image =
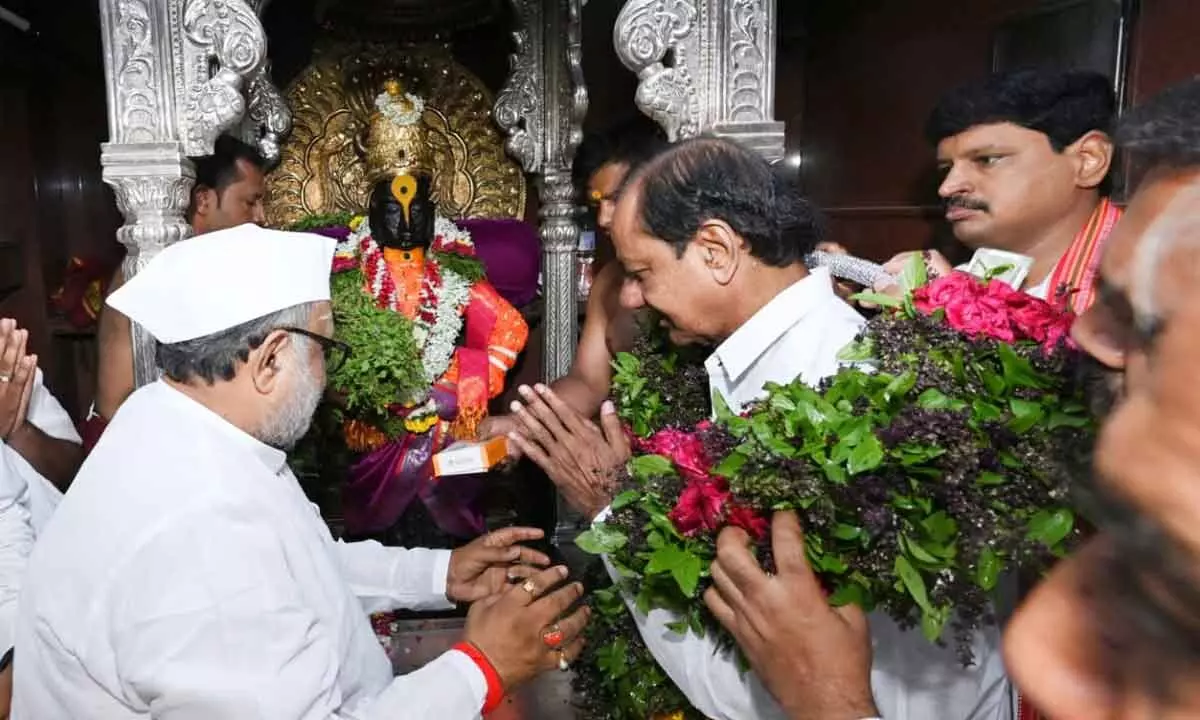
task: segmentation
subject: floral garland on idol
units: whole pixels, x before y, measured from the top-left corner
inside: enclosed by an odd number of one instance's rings
[[[346,438],[351,449],[360,452],[374,449],[402,433],[425,433],[435,427],[439,420],[430,390],[449,368],[463,324],[463,310],[470,299],[470,287],[483,276],[483,266],[476,257],[470,234],[442,216],[435,219],[435,237],[426,255],[416,317],[411,320],[401,313],[399,291],[388,269],[383,250],[373,239],[368,220],[362,215],[337,214],[311,217],[292,227],[338,238],[332,267],[331,292],[336,337],[353,348],[351,356],[329,379],[331,386],[342,396],[347,413],[354,418],[347,423]]]
[[[1077,380],[1080,356],[1067,337],[1072,317],[1063,302],[1050,304],[1001,283],[958,273],[927,283],[920,259],[904,272],[905,299],[862,296],[885,307],[842,354],[843,369],[814,389],[801,382],[767,386],[766,397],[736,416],[717,398],[714,419],[691,398],[682,417],[677,399],[694,396],[696,360],[681,369],[679,353],[645,338],[615,361],[614,391],[620,412],[636,441],[612,518],[578,537],[577,544],[587,552],[606,555],[623,578],[620,584],[641,609],[664,608],[679,614],[678,629],[716,634],[722,647],[734,644],[702,603],[718,532],[728,525],[742,527],[754,541],[760,563],[772,571],[768,517],[776,509],[797,509],[806,532],[806,554],[835,605],[851,603],[888,613],[906,627],[919,625],[930,642],[953,642],[965,663],[970,661],[970,633],[991,619],[991,599],[1002,576],[1017,571],[1043,571],[1077,542],[1079,533],[1069,501],[1069,482],[1090,456],[1096,427]],[[592,593],[594,613],[584,657],[576,666],[584,713],[594,720],[700,717],[658,667],[638,635],[616,586]]]

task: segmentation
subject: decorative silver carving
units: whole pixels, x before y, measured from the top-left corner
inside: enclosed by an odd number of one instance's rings
[[[511,57],[511,73],[494,105],[494,118],[507,135],[506,148],[528,173],[542,175],[539,186],[545,310],[544,329],[543,378],[547,383],[565,375],[571,367],[578,339],[578,312],[575,267],[579,233],[571,168],[582,134],[582,124],[589,102],[582,70],[581,21],[582,0],[510,0],[515,17],[514,52]],[[579,520],[559,497],[556,541],[568,541],[579,531]]]
[[[776,15],[776,0],[628,0],[618,16],[613,39],[620,60],[640,78],[634,101],[641,110],[661,125],[672,141],[707,132],[736,139],[774,161],[784,156],[784,124],[774,121],[774,94]]]
[[[172,13],[179,30],[174,36],[176,97],[185,102],[180,135],[188,155],[202,155],[210,152],[217,137],[237,127],[245,115],[247,106],[245,89],[266,62],[266,35],[256,12],[262,0],[172,0],[172,7],[183,11]]]
[[[543,0],[512,0],[511,4],[515,18],[515,28],[511,34],[515,50],[510,56],[510,73],[495,102],[493,116],[496,123],[507,134],[506,147],[509,154],[520,163],[527,173],[536,173],[542,168],[544,130],[541,103],[545,97],[545,90],[542,84],[543,72]]]
[[[173,107],[169,89],[164,87],[163,74],[169,72],[169,61],[164,49],[168,27],[164,4],[151,0],[107,0],[101,3],[101,16],[108,94],[109,124],[114,142],[152,142],[162,138],[173,118]]]
[[[641,80],[634,100],[638,107],[663,127],[672,141],[695,136],[700,132],[701,115],[698,94],[686,56],[689,49],[685,42],[695,33],[697,14],[696,5],[689,0],[630,0],[620,11],[614,29],[614,42],[619,58]]]
[[[163,248],[192,232],[184,219],[195,171],[186,156],[209,153],[218,134],[241,124],[247,103],[241,89],[250,83],[256,122],[261,123],[263,140],[286,133],[288,114],[265,76],[266,38],[256,14],[268,0],[100,0],[109,109],[110,142],[102,146],[103,179],[111,186],[125,220],[116,237],[129,250],[122,269],[126,277],[131,277]],[[153,340],[138,326],[133,328],[135,382],[140,386],[157,378]]]
[[[184,217],[194,179],[194,168],[182,153],[178,142],[137,144],[105,144],[102,148],[101,160],[104,180],[112,187],[118,206],[125,218],[125,223],[117,232],[117,238],[128,250],[122,266],[124,277],[132,277],[163,248],[188,236],[192,232]],[[137,387],[157,379],[153,339],[135,324],[134,329],[134,376]]]
[[[280,142],[291,132],[292,116],[283,96],[270,79],[270,63],[264,63],[251,78],[248,89],[249,101],[247,116],[243,124],[243,139],[247,142],[256,145],[259,151],[272,167],[280,159]]]

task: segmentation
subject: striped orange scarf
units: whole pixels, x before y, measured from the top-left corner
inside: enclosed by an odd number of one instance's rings
[[[1092,215],[1076,237],[1053,271],[1049,285],[1048,299],[1053,300],[1058,293],[1067,293],[1072,311],[1080,315],[1094,302],[1096,291],[1096,281],[1104,245],[1123,212],[1107,198],[1103,198]],[[1017,720],[1046,720],[1021,693],[1018,701]]]
[[[1113,228],[1122,215],[1122,211],[1107,198],[1103,197],[1091,216],[1057,264],[1050,277],[1048,300],[1054,300],[1058,293],[1068,293],[1070,308],[1078,315],[1088,308],[1095,300],[1096,280],[1103,248]]]

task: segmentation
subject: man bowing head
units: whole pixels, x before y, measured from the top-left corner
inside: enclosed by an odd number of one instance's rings
[[[148,330],[157,340],[162,379],[136,391],[117,413],[31,557],[16,643],[15,715],[40,718],[313,718],[407,717],[474,718],[496,705],[511,687],[553,667],[564,667],[580,648],[576,637],[586,620],[586,610],[566,615],[581,590],[573,584],[549,593],[567,575],[562,567],[542,570],[548,559],[515,543],[540,537],[539,530],[508,527],[452,552],[335,541],[287,467],[285,451],[304,435],[323,389],[328,365],[344,360],[347,348],[334,340],[328,287],[333,241],[313,235],[277,232],[246,225],[169,247],[107,300],[109,304]],[[410,675],[394,679],[390,665],[368,622],[367,613],[391,609],[435,609],[472,601],[463,643]]]

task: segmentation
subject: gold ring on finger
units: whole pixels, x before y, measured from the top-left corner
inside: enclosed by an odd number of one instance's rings
[[[0,374],[0,383],[8,383],[12,381],[12,376],[8,374]]]
[[[527,592],[532,596],[537,596],[537,588],[535,584],[532,580],[527,580],[521,585],[521,589]]]

